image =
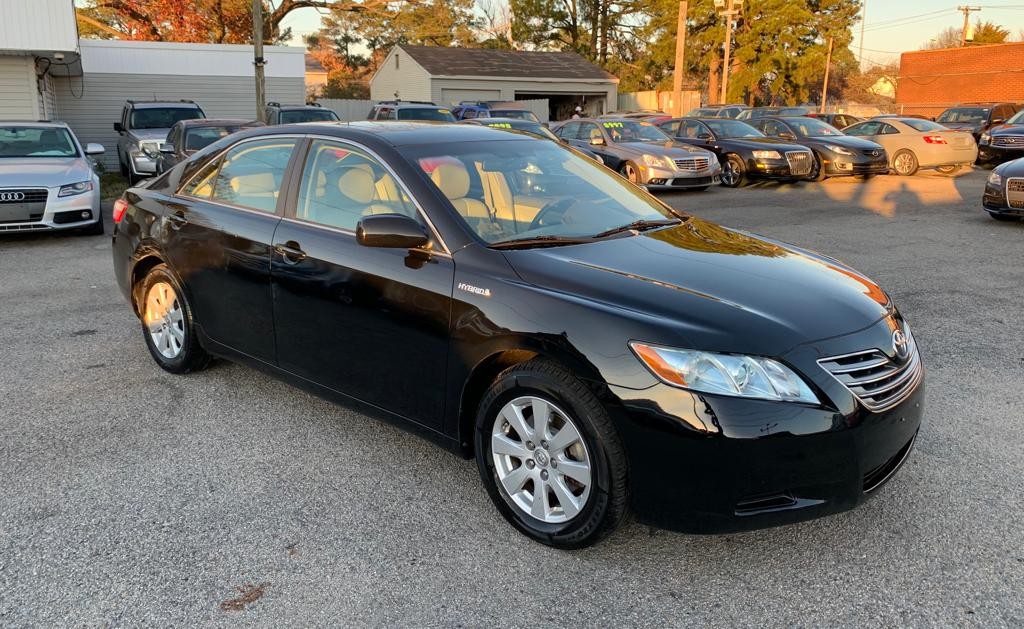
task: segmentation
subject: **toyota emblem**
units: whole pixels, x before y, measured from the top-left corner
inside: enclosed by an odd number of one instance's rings
[[[895,356],[901,360],[906,360],[909,355],[909,342],[907,336],[903,331],[899,329],[893,332],[892,340]]]
[[[13,202],[24,201],[25,197],[25,193],[20,191],[16,191],[12,192],[0,192],[0,202]]]

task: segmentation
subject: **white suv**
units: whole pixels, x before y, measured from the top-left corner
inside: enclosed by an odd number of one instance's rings
[[[0,232],[79,229],[88,234],[103,234],[103,222],[100,212],[100,181],[89,156],[103,154],[104,146],[89,143],[84,149],[67,124],[54,122],[0,122]]]

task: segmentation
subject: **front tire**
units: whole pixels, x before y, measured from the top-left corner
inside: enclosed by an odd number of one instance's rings
[[[478,408],[475,436],[475,453],[482,480],[498,511],[518,530],[532,539],[557,548],[572,549],[592,545],[613,531],[623,520],[628,502],[628,465],[623,447],[606,409],[586,385],[555,362],[543,359],[535,359],[511,367],[499,374],[485,394]]]
[[[910,176],[915,175],[919,168],[919,163],[914,152],[904,149],[899,151],[894,155],[892,167],[897,174],[903,176]]]
[[[151,355],[160,367],[171,373],[183,374],[204,369],[212,359],[200,345],[196,334],[192,310],[179,283],[166,265],[160,264],[149,271],[143,280],[137,293],[138,307],[141,316],[143,336]]]
[[[625,161],[620,168],[620,173],[631,182],[637,185],[642,185],[642,178],[638,167],[633,161]]]
[[[745,184],[745,165],[742,159],[737,155],[733,154],[729,154],[722,165],[723,169],[720,178],[722,185],[729,188],[737,188]]]
[[[819,154],[815,152],[813,155],[815,162],[815,169],[810,178],[812,181],[819,182],[823,181],[827,178],[826,169],[823,160]]]

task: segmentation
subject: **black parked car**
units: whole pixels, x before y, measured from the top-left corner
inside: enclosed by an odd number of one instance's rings
[[[748,121],[753,119],[772,116],[805,116],[813,112],[809,107],[801,106],[784,106],[780,107],[770,106],[763,106],[745,109],[737,115],[736,119]]]
[[[1024,219],[1024,158],[1004,163],[994,169],[987,181],[983,197],[983,207],[992,217],[998,220],[1019,220]]]
[[[201,118],[179,121],[172,126],[165,142],[161,143],[156,163],[156,174],[163,173],[184,160],[194,153],[242,128],[264,126],[262,122],[239,119],[210,119]]]
[[[806,180],[812,173],[814,158],[808,149],[802,146],[770,139],[751,125],[741,121],[718,118],[681,118],[662,123],[660,128],[678,141],[692,144],[714,151],[722,165],[721,183],[726,187],[738,187],[752,179],[768,179],[784,181]]]
[[[981,135],[993,127],[1003,123],[1017,113],[1018,107],[1012,103],[968,103],[947,109],[934,120],[950,129],[969,131],[976,141],[980,140]]]
[[[115,202],[113,256],[116,279],[142,324],[143,338],[157,365],[173,373],[197,371],[215,355],[246,363],[318,394],[406,424],[475,460],[495,507],[521,532],[548,545],[573,548],[592,543],[616,527],[630,505],[644,522],[691,531],[734,531],[798,521],[854,508],[905,462],[919,429],[924,394],[922,362],[906,322],[885,292],[865,276],[827,257],[737,232],[671,209],[613,172],[550,141],[476,125],[365,123],[251,129],[222,140]],[[513,191],[545,200],[538,212],[526,215],[493,204],[479,172],[503,178]]]
[[[811,149],[814,155],[813,179],[820,181],[828,177],[860,175],[868,176],[888,173],[888,156],[884,148],[878,143],[846,135],[831,125],[805,116],[795,117],[773,117],[750,120],[751,124],[770,137],[799,144]]]
[[[1006,161],[1024,157],[1024,109],[1002,124],[992,127],[987,131],[981,134],[978,143],[979,154],[978,161],[982,163],[1001,163]]]

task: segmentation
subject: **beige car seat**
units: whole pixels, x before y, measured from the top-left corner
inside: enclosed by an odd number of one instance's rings
[[[499,171],[488,171],[483,169],[482,165],[478,164],[477,169],[481,179],[485,202],[492,210],[495,217],[500,220],[512,221],[518,227],[520,223],[530,224],[546,203],[544,199],[526,196],[517,196],[513,194],[505,174]]]
[[[431,180],[449,200],[458,212],[472,224],[474,221],[491,220],[491,215],[486,205],[479,200],[468,197],[470,182],[469,174],[465,167],[460,164],[444,163],[437,166],[431,174]]]
[[[307,205],[306,219],[319,223],[353,230],[361,216],[380,213],[391,213],[393,210],[386,206],[374,203],[376,192],[376,183],[370,170],[356,166],[340,168],[326,175],[327,183],[322,196]]]

